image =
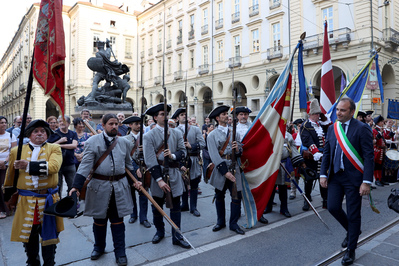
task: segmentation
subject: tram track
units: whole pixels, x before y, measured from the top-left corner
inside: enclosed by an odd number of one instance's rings
[[[363,245],[372,240],[383,233],[387,231],[393,227],[399,224],[399,217],[395,219],[394,219],[382,227],[367,235],[359,239],[358,244],[358,248]],[[320,266],[324,266],[329,265],[337,261],[343,257],[347,249],[345,248],[333,254],[329,257],[324,260],[316,264],[316,265]]]

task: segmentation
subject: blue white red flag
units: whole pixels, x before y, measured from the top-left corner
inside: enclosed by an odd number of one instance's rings
[[[261,217],[273,190],[279,169],[286,130],[286,124],[290,114],[290,103],[293,61],[294,55],[299,45],[292,54],[285,67],[275,84],[269,96],[248,131],[243,140],[243,153],[240,160],[247,163],[244,169],[243,179],[243,201],[248,221],[247,227],[252,227]]]

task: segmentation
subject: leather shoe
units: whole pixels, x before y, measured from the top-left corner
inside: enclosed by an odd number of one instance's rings
[[[127,257],[125,256],[123,256],[116,259],[116,261],[117,265],[119,266],[123,266],[127,265]]]
[[[291,200],[295,199],[297,197],[294,195],[290,195],[289,198]]]
[[[137,218],[138,217],[131,217],[129,220],[130,225],[131,224],[136,222]]]
[[[101,252],[94,250],[93,250],[91,254],[91,260],[96,260],[100,258],[104,253],[105,252]]]
[[[147,221],[149,220],[146,220],[141,223],[145,228],[150,228],[151,226],[151,224]]]
[[[388,185],[386,186],[390,185],[390,183],[385,181],[381,181],[381,183],[384,185]]]
[[[219,231],[227,226],[225,225],[221,225],[217,224],[213,227],[212,231],[215,232]]]
[[[323,209],[327,209],[327,200],[323,200],[322,203],[322,207]]]
[[[377,189],[377,187],[373,185],[370,185],[370,188],[373,189]]]
[[[308,202],[306,201],[305,200],[303,207],[302,206],[303,211],[308,211],[310,208],[310,206]]]
[[[200,214],[198,210],[196,209],[192,211],[189,212],[192,214],[197,217],[200,217]]]
[[[262,216],[261,217],[259,220],[259,222],[264,224],[268,224],[268,220]]]
[[[238,227],[239,228],[233,229],[229,229],[232,231],[236,232],[238,234],[244,235],[245,233],[242,229]]]
[[[174,240],[173,243],[173,245],[177,245],[181,247],[186,249],[190,249],[191,247],[186,241],[182,239],[177,239],[179,240]]]
[[[156,234],[156,236],[155,234],[152,240],[153,245],[154,244],[158,244],[164,237],[165,236],[160,236]]]
[[[355,259],[355,252],[354,250],[350,250],[348,249],[345,254],[341,262],[342,265],[350,265],[354,263]]]
[[[292,217],[290,213],[287,211],[283,212],[280,212],[280,214],[281,214],[288,218]]]
[[[187,206],[188,207],[182,206],[181,207],[181,212],[189,211],[189,207]]]
[[[376,180],[375,183],[375,185],[383,187],[385,185],[383,184],[378,180]]]

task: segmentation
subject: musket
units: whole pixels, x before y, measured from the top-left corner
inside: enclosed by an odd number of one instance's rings
[[[187,191],[189,186],[190,172],[190,161],[191,159],[189,155],[189,149],[190,148],[186,147],[187,156],[185,158],[184,163],[186,170],[182,175],[187,187]],[[186,116],[185,123],[184,142],[186,142],[188,141],[187,137],[188,133],[188,112],[187,93],[187,72],[186,70],[186,74],[185,89],[184,95],[185,107],[184,105]]]
[[[139,191],[143,193],[153,205],[165,219],[175,230],[176,232],[180,234],[189,245],[198,253],[198,252],[195,248],[187,239],[182,233],[178,226],[172,221],[172,220],[163,210],[158,204],[146,190],[141,186],[140,185]],[[127,174],[131,179],[134,183],[138,183],[138,181],[130,171],[128,168],[124,168]],[[98,134],[90,125],[87,120],[83,120],[84,123],[93,134],[93,135],[97,135]]]
[[[164,150],[168,149],[168,118],[167,93],[165,83],[165,50],[163,54],[162,85],[164,93]],[[164,156],[163,167],[164,165],[163,172],[163,178],[164,182],[168,184],[170,188],[170,184],[169,179],[170,179],[169,172],[169,160],[168,156]],[[167,191],[166,193],[165,191],[166,203],[166,207],[171,209],[173,208],[172,197],[172,193],[171,191]],[[164,14],[164,43],[163,47],[165,48],[165,11]]]
[[[296,187],[302,196],[303,196],[305,200],[310,206],[313,211],[320,220],[326,227],[329,231],[330,229],[323,219],[322,218],[315,208],[311,203],[309,199],[307,198],[305,194],[301,189],[295,180],[288,171],[284,165],[280,162],[280,166],[285,172],[290,179]]]
[[[236,140],[236,130],[237,122],[236,111],[237,93],[237,89],[234,84],[234,58],[233,56],[232,76],[232,81],[233,101],[233,121],[232,138],[232,142],[233,144]],[[235,177],[237,160],[236,155],[236,151],[232,148],[231,159],[232,162],[230,167],[230,171]],[[232,198],[236,200],[238,199],[237,192],[237,186],[236,182],[233,183],[232,194]]]
[[[144,122],[145,116],[144,111],[145,113],[144,106],[144,93],[143,74],[143,67],[141,67],[141,82],[140,87],[142,91],[141,108],[141,118],[140,122],[139,145],[138,162],[139,160],[139,168],[142,175],[142,179],[143,181],[145,180],[144,177],[145,172],[144,165],[144,157],[142,148],[143,146],[143,140]]]

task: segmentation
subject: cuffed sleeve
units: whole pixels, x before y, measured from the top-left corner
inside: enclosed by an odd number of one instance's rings
[[[160,179],[158,178],[162,178],[162,170],[160,165],[156,165],[151,168],[149,169],[148,170],[153,178],[153,179],[157,181],[158,180]]]
[[[222,161],[221,163],[216,166],[216,167],[220,174],[224,176],[228,171],[228,169],[227,165],[225,161]]]

